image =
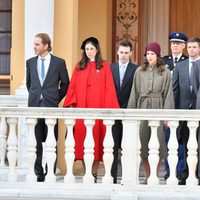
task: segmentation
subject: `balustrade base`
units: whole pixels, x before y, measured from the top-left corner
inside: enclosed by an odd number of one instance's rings
[[[119,184],[88,184],[78,183],[74,184],[56,183],[33,183],[15,182],[17,183],[0,182],[0,199],[8,200],[23,199],[29,200],[38,199],[50,199],[59,200],[63,199],[68,200],[114,200],[153,200],[162,200],[166,198],[169,200],[196,200],[200,194],[199,186],[189,187],[191,186],[174,186],[168,187],[160,185],[155,188],[155,186],[151,186],[137,185],[139,186],[128,185],[124,186]]]

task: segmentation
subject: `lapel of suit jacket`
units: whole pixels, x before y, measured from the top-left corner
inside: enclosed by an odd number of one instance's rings
[[[38,56],[36,56],[33,61],[32,63],[33,75],[35,78],[36,76],[35,81],[37,81],[40,86],[41,86],[41,85],[38,72],[37,65]]]
[[[55,57],[51,54],[50,62],[48,71],[47,72],[45,79],[43,83],[43,87],[45,84],[49,79],[49,78],[54,71],[54,70],[56,66],[56,61]]]
[[[120,84],[119,69],[119,65],[117,62],[113,67],[113,76],[115,84],[117,86],[117,90],[119,93],[120,88]]]
[[[122,85],[120,89],[120,93],[122,91],[125,86],[132,75],[132,71],[134,70],[130,63],[129,63],[125,72],[122,84]]]

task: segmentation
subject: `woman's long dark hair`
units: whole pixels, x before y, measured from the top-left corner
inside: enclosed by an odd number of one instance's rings
[[[96,57],[95,55],[96,68],[99,69],[103,67],[103,60],[101,54],[101,52],[99,44],[96,44],[91,41],[89,41],[85,43],[84,49],[82,55],[82,57],[80,61],[78,67],[79,65],[79,70],[82,70],[86,68],[88,63],[90,60],[87,56],[85,50],[85,46],[90,43],[97,49]]]
[[[165,70],[164,63],[161,57],[159,56],[157,56],[157,64],[155,65],[158,69],[158,73],[161,75],[162,75],[164,70]],[[145,57],[145,59],[141,67],[143,71],[147,71],[146,70],[149,65],[149,63],[147,59]]]

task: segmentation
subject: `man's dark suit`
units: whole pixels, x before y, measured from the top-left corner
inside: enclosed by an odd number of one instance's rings
[[[193,79],[192,82],[193,87],[196,97],[196,109],[199,110],[200,108],[200,88],[199,90],[200,84],[200,59],[198,60],[197,60],[192,68],[191,72],[192,74]],[[197,134],[198,148],[198,162],[196,174],[199,180],[199,185],[200,183],[200,123],[199,121],[199,126],[197,130]]]
[[[196,109],[200,109],[200,88],[199,90],[200,84],[200,59],[196,61],[191,71],[192,71],[193,81],[192,79],[193,88],[197,98],[196,101]]]
[[[174,65],[173,56],[171,55],[167,55],[162,58],[164,62],[164,64],[167,64],[168,65],[168,69],[171,71],[174,70]],[[178,63],[183,61],[189,58],[183,54],[182,54],[178,61],[177,60]]]
[[[175,109],[195,109],[196,103],[196,97],[194,91],[191,92],[189,81],[189,59],[187,59],[177,64],[174,71],[173,78],[173,91],[174,95]],[[177,129],[177,137],[179,144],[183,144],[184,156],[184,167],[182,172],[178,172],[177,175],[179,179],[180,180],[184,179],[185,181],[188,176],[188,168],[186,160],[187,156],[187,144],[189,136],[189,130],[187,126],[187,122],[185,121],[181,121],[180,123],[179,121],[179,126]]]
[[[51,55],[49,68],[42,86],[40,82],[37,68],[37,64],[38,56],[31,58],[26,61],[26,83],[28,91],[29,91],[28,104],[29,107],[58,107],[59,102],[61,101],[66,94],[68,88],[69,82],[68,71],[67,73],[66,65],[64,60],[55,56]],[[45,123],[45,119],[38,119],[38,123],[35,127],[35,132],[37,144],[37,156],[35,164],[35,171],[37,176],[41,178],[41,182],[43,180],[44,174],[42,166],[42,142],[46,141],[47,131],[47,127]],[[55,136],[57,140],[57,123],[55,129]]]
[[[38,107],[40,103],[41,93],[44,99],[44,103],[46,107],[58,107],[59,102],[61,101],[66,94],[67,89],[69,84],[69,79],[67,71],[65,62],[64,60],[53,55],[51,55],[50,65],[46,77],[42,86],[41,86],[38,74],[37,67],[37,61],[38,57],[37,56],[27,60],[26,65],[27,72],[26,75],[26,82],[27,88],[29,92],[28,105],[30,107]]]
[[[115,64],[111,64],[111,69],[115,85],[116,92],[120,108],[127,108],[127,106],[131,90],[132,86],[133,78],[137,65],[130,63],[128,64],[126,69],[121,87],[120,88],[120,83],[119,64],[117,63],[113,63]],[[118,149],[121,148],[121,144],[123,128],[122,125],[121,120],[117,120],[113,126],[112,130],[114,142],[114,159],[112,167],[111,173],[114,179],[115,184],[117,180],[118,160]]]

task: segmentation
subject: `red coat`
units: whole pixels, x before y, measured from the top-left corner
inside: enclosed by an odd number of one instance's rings
[[[63,107],[68,107],[71,105],[78,108],[119,108],[119,106],[115,90],[115,88],[109,64],[108,62],[103,62],[103,67],[100,69],[96,69],[96,62],[89,62],[87,66],[84,70],[78,70],[78,66],[75,67],[64,103]],[[78,119],[80,120],[76,120],[76,124],[74,128],[75,148],[75,159],[78,160],[83,159],[84,141],[86,134],[86,129],[83,120]],[[106,129],[103,124],[102,120],[97,120],[93,129],[93,134],[95,145],[95,160],[102,160],[103,150],[103,141],[105,134]]]

